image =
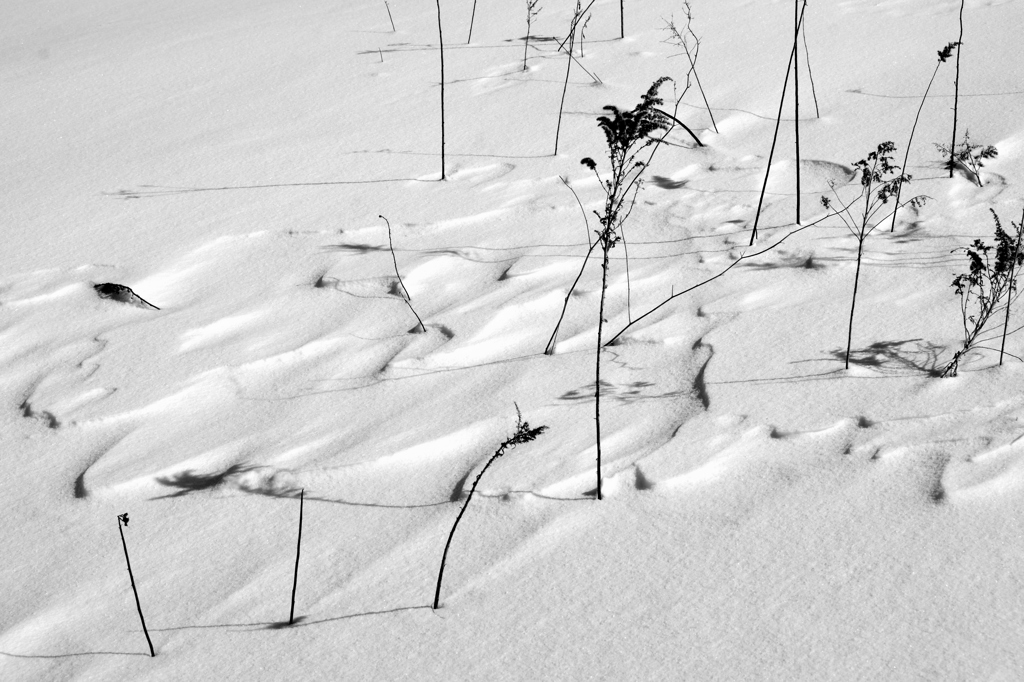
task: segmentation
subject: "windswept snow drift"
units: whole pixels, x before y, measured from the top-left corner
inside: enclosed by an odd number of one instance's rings
[[[1024,678],[1024,466],[1021,337],[1010,336],[1003,367],[990,349],[969,354],[957,379],[935,378],[960,341],[959,309],[948,283],[967,263],[954,249],[992,235],[991,206],[1007,224],[1022,212],[1024,109],[1016,35],[1024,10],[1017,2],[966,2],[958,126],[1001,153],[981,171],[985,186],[945,174],[932,143],[949,141],[955,64],[943,64],[921,117],[907,170],[929,202],[866,240],[850,371],[842,369],[857,244],[835,218],[810,227],[638,322],[602,355],[603,502],[595,501],[593,398],[600,263],[593,256],[569,301],[553,356],[542,353],[588,248],[604,195],[579,158],[605,159],[595,118],[607,104],[630,108],[661,74],[685,83],[684,61],[665,43],[662,18],[682,10],[669,2],[626,3],[626,40],[618,40],[618,2],[596,1],[578,64],[570,73],[558,157],[552,154],[571,2],[550,3],[534,24],[527,71],[522,71],[521,6],[481,2],[466,46],[472,1],[444,2],[447,182],[440,178],[439,81],[435,4],[391,0],[395,33],[380,2],[52,2],[12,2],[0,27],[0,75],[8,105],[1,136],[5,248],[0,253],[0,447],[5,458],[0,677],[7,679],[941,679],[1010,680]],[[716,135],[695,87],[678,110],[707,146],[674,131],[657,153],[610,269],[605,339],[676,292],[717,274],[747,253],[794,23],[791,2],[693,2],[701,79],[720,131]],[[900,159],[937,50],[957,37],[957,1],[849,2],[807,9],[807,40],[820,116],[801,60],[802,225],[823,217],[818,196],[856,181],[852,164],[885,140],[895,140]],[[760,221],[758,249],[796,230],[792,103],[788,99]],[[515,404],[543,436],[504,455],[485,475],[452,543],[439,611],[429,609],[444,542],[469,484],[515,424]],[[114,524],[123,511],[133,519],[125,535],[157,658],[148,658]],[[307,499],[294,627],[283,626],[289,606],[300,488]],[[123,283],[159,311],[96,297],[94,283]],[[397,268],[427,333],[414,334],[379,213],[391,220]],[[583,201],[589,227],[561,175]]]

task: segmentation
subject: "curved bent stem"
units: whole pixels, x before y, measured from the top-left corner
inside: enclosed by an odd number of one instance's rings
[[[773,245],[752,254],[745,254],[717,274],[679,292],[675,292],[655,307],[633,320],[619,331],[608,341],[603,345],[608,346],[613,345],[616,340],[629,329],[676,298],[707,284],[722,276],[734,267],[744,260],[750,259],[774,249],[791,236],[820,222],[833,214],[830,214],[790,232]]]

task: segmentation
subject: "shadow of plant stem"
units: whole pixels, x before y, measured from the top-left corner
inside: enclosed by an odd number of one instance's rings
[[[939,354],[944,348],[937,344],[927,343],[918,338],[895,341],[879,341],[860,349],[852,349],[850,356],[850,362],[855,365],[875,367],[881,370],[894,366],[901,369],[906,369],[926,373],[931,376],[938,376]],[[838,349],[830,352],[831,356],[837,359],[843,359],[845,355],[844,349]]]
[[[254,465],[235,464],[218,473],[202,474],[193,473],[191,469],[176,473],[172,476],[157,477],[156,481],[162,485],[181,489],[177,492],[162,497],[176,497],[185,495],[191,492],[215,488],[225,483],[228,478],[257,469]]]
[[[531,428],[528,423],[523,421],[518,405],[516,405],[517,417],[517,424],[515,433],[503,442],[491,457],[476,477],[468,494],[467,498],[454,523],[445,546],[439,571],[432,608],[436,610],[439,606],[440,594],[446,558],[456,529],[469,504],[483,474],[496,459],[504,454],[507,448],[514,448],[518,445],[535,440],[537,436],[543,433],[549,427],[543,426]]]

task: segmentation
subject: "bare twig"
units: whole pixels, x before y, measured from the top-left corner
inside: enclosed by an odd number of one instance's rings
[[[393,260],[396,276],[404,294],[403,299],[418,321],[418,329],[414,328],[413,332],[420,333],[425,333],[426,329],[421,319],[414,309],[411,304],[411,296],[408,292],[400,275],[393,247],[390,222],[385,216],[379,215],[380,218],[385,220],[388,229],[389,247]]]
[[[291,604],[289,620],[289,625],[293,624],[294,620],[295,601],[297,589],[297,583],[301,545],[304,497],[304,487],[300,492],[300,514],[298,530],[298,535],[292,593],[291,598]]]
[[[474,0],[472,9],[471,20],[467,40],[467,44],[470,44],[475,18],[475,13],[477,2],[477,0]]]

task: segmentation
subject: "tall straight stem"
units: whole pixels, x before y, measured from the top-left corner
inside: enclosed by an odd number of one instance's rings
[[[809,58],[809,51],[807,46],[806,31],[806,23],[801,23],[801,30],[802,38],[805,50],[805,63],[806,61],[808,75],[812,90],[812,96],[815,106],[816,118],[820,118],[820,112],[816,95],[816,90],[813,79],[813,75]]]
[[[845,369],[849,369],[849,360],[851,351],[852,339],[852,331],[856,298],[859,280],[859,274],[861,266],[862,251],[864,239],[861,238],[858,245],[857,264],[855,275],[855,282],[851,307],[848,331],[848,341],[845,364]]]
[[[755,221],[750,242],[752,246],[757,236],[757,227],[769,176],[771,163],[777,141],[778,133],[781,121],[781,116],[784,104],[784,99],[789,77],[796,51],[796,44],[794,40],[794,45],[791,51],[784,81],[775,130],[769,156],[765,175],[757,209],[755,215]],[[802,23],[803,12],[806,8],[806,4],[798,20],[798,25]]]
[[[624,39],[624,0],[620,0],[620,39]]]
[[[142,626],[150,651],[151,657],[155,657],[155,652],[145,622],[130,563],[126,542],[124,537],[120,517],[118,520],[119,533],[121,538],[132,588],[138,612]]]
[[[595,415],[597,459],[596,474],[597,480],[596,499],[602,500],[601,450],[600,399],[601,380],[600,376],[602,343],[603,317],[609,262],[609,252],[611,247],[609,230],[607,227],[602,238],[603,257],[602,268],[602,285],[599,309],[595,380]]]
[[[295,603],[297,588],[297,583],[301,545],[303,513],[304,497],[304,488],[300,492],[300,514],[298,532],[298,536],[292,593],[291,596],[291,606],[289,618],[289,625],[293,624],[294,618]]]
[[[952,139],[950,147],[949,174],[949,178],[953,179],[955,156],[956,134],[958,111],[958,94],[959,74],[960,56],[962,49],[963,23],[963,18],[964,0],[962,0],[959,15],[959,32],[957,52],[955,83],[954,115]]]
[[[799,0],[795,0],[794,7],[794,23],[795,29],[794,38],[793,63],[795,108],[794,113],[796,166],[796,224],[800,224],[801,193],[800,158],[799,113],[799,104],[798,49],[800,29],[800,23]]]
[[[468,34],[467,41],[468,45],[471,41],[472,32],[475,19],[475,13],[477,2],[477,0],[474,0],[471,17],[471,21]]]
[[[391,22],[393,32],[396,32],[396,30],[390,10],[388,3],[385,0],[385,4],[389,18],[390,24]]]
[[[572,56],[572,52],[574,45],[574,41],[575,27],[579,17],[574,17],[569,38],[567,66],[566,72],[560,104],[556,130],[556,136],[553,156],[557,156],[560,133],[560,126],[571,66],[573,60]]]
[[[442,169],[441,176],[441,180],[446,180],[445,167],[445,111],[444,88],[445,80],[444,75],[443,40],[441,16],[440,0],[437,0],[437,9],[439,42],[440,52],[441,92],[441,163]]]

